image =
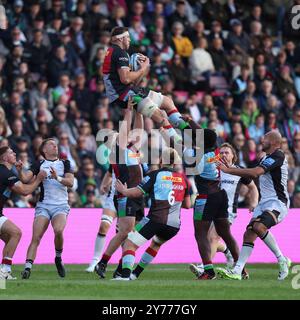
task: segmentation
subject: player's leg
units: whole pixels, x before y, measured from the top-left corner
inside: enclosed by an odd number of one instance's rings
[[[28,279],[30,276],[31,271],[33,263],[36,257],[37,249],[43,236],[49,226],[50,218],[43,215],[39,215],[37,216],[36,216],[33,222],[33,229],[32,238],[29,246],[27,251],[25,267],[24,266],[24,270],[22,273],[22,279]]]
[[[119,215],[118,229],[119,227],[118,232],[111,240],[106,250],[98,264],[96,265],[95,270],[100,277],[103,278],[105,277],[106,268],[109,261],[114,252],[120,247],[123,242],[127,237],[129,232],[130,232],[134,229],[135,221],[135,217],[130,216],[126,216],[120,217]]]
[[[55,212],[53,215],[51,222],[54,233],[55,256],[55,263],[59,277],[65,277],[66,272],[62,261],[62,256],[64,241],[63,233],[66,225],[67,220],[67,216],[69,211],[67,208],[67,210],[63,210]]]
[[[104,208],[103,211],[102,218],[101,216],[101,221],[97,236],[95,241],[93,258],[89,266],[86,270],[88,272],[93,272],[99,260],[104,248],[106,237],[107,234],[116,216],[116,211],[108,208]]]
[[[172,226],[163,225],[156,233],[152,240],[150,245],[146,250],[142,256],[139,263],[138,264],[132,273],[130,278],[133,280],[137,279],[144,270],[153,260],[156,256],[162,245],[174,237],[175,237],[179,230],[178,228],[170,227]]]
[[[283,220],[287,213],[287,209],[279,204],[278,207],[279,211],[281,208],[281,213],[277,210],[264,210],[262,214],[258,217],[256,219],[252,225],[252,230],[266,245],[273,253],[277,259],[279,266],[279,271],[278,280],[284,280],[288,276],[290,264],[290,260],[284,256],[274,236],[269,229]],[[276,205],[274,203],[273,207]]]
[[[11,221],[9,220],[5,217],[1,217],[0,220],[0,237],[4,242],[5,244],[3,250],[2,262],[1,269],[1,273],[3,273],[7,279],[14,279],[11,275],[11,269],[13,256],[20,241],[22,234],[21,230]]]

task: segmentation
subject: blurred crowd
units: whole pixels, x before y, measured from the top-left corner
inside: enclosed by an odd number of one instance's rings
[[[264,0],[226,0],[180,0],[176,1],[166,0],[40,0],[1,1],[6,8],[9,28],[0,31],[0,146],[10,144],[27,168],[39,158],[38,148],[43,138],[56,136],[59,143],[60,157],[69,159],[76,174],[76,185],[69,193],[71,207],[102,207],[99,191],[101,180],[107,169],[107,165],[99,165],[96,160],[97,143],[95,137],[99,129],[116,129],[121,116],[120,110],[111,109],[105,93],[101,68],[110,39],[110,30],[116,26],[128,26],[132,45],[129,53],[142,52],[151,58],[151,68],[148,76],[140,85],[149,87],[172,97],[180,112],[190,115],[204,127],[215,129],[219,136],[219,144],[227,140],[237,148],[240,166],[251,167],[257,165],[261,152],[260,138],[269,130],[277,129],[283,134],[282,147],[289,160],[289,191],[292,207],[300,207],[300,42],[299,31],[292,28],[292,5],[300,5],[300,1]],[[33,196],[15,198],[10,206],[32,207],[37,199]],[[154,126],[150,119],[145,119],[145,126],[148,133]],[[242,191],[240,199],[243,204],[247,196],[247,190]]]

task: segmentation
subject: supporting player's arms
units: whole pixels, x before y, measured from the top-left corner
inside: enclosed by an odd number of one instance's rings
[[[190,195],[189,195],[185,197],[182,204],[182,208],[189,209],[191,206],[191,202]]]
[[[41,170],[34,181],[30,184],[25,184],[20,181],[11,187],[11,190],[16,193],[21,195],[26,196],[32,193],[33,193],[34,190],[38,188],[41,182],[47,177],[47,173],[45,171]]]
[[[103,194],[107,193],[109,190],[112,180],[112,174],[108,171],[107,171],[104,176],[100,186],[100,193]]]
[[[142,190],[137,187],[131,188],[129,189],[128,190],[126,182],[124,185],[120,180],[117,180],[116,183],[116,190],[120,193],[127,197],[132,198],[134,198],[141,197],[143,194]]]
[[[255,207],[256,207],[258,203],[259,195],[257,188],[254,182],[255,181],[250,181],[252,182],[248,185],[246,186],[249,188],[248,197],[250,199],[249,208],[250,211],[253,211]]]
[[[124,150],[125,149],[127,148],[128,142],[128,136],[131,129],[132,119],[132,111],[134,103],[133,102],[131,97],[129,97],[127,110],[126,108],[124,111],[124,118],[122,122],[121,126],[119,130],[119,147]]]

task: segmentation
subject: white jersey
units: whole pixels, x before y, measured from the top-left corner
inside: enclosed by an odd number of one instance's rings
[[[260,203],[271,200],[280,201],[289,207],[289,196],[287,191],[288,171],[288,163],[286,158],[282,150],[278,149],[271,154],[264,157],[258,165],[264,169],[265,173],[259,177]]]
[[[223,189],[226,191],[228,199],[228,211],[229,215],[233,213],[234,214],[236,214],[238,205],[238,200],[241,184],[245,184],[246,185],[250,184],[252,180],[247,178],[243,178],[238,176],[226,173],[225,174],[222,170],[220,174],[221,189]],[[231,167],[238,168],[238,166],[234,165]]]
[[[70,166],[70,160],[60,160],[58,159],[53,161],[49,160],[42,160],[37,163],[30,168],[34,175],[38,174],[41,169],[47,172],[47,177],[43,181],[40,186],[40,197],[39,202],[44,204],[57,205],[64,205],[68,204],[68,196],[67,187],[51,177],[50,168],[52,167],[56,172],[58,176],[63,177],[67,173],[72,173]]]

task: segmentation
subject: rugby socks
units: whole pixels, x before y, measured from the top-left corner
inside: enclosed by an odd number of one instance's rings
[[[33,265],[33,263],[34,261],[30,259],[26,259],[25,266],[25,271],[27,269],[31,270]]]
[[[4,257],[2,260],[2,269],[6,270],[5,271],[10,273],[11,272],[12,258],[8,257]]]
[[[133,272],[138,278],[139,276],[143,271],[153,260],[157,254],[157,251],[149,247],[147,249],[142,256],[140,261]]]
[[[241,274],[244,267],[253,250],[254,247],[254,243],[244,242],[240,253],[239,258],[233,270],[234,273]]]
[[[179,130],[184,130],[185,128],[189,128],[189,124],[181,118],[181,114],[178,112],[177,108],[176,108],[172,110],[168,112],[167,111],[168,118],[171,124],[175,127],[181,129]]]
[[[95,242],[94,251],[94,255],[93,259],[96,260],[98,260],[101,255],[102,252],[105,244],[106,236],[106,235],[99,233],[98,232]]]
[[[210,275],[213,276],[215,276],[215,274],[213,266],[212,261],[205,261],[205,262],[203,261],[204,268],[204,272],[205,272]]]
[[[274,254],[279,262],[280,261],[285,260],[285,259],[274,237],[270,231],[267,231],[266,233],[261,239],[268,247]]]
[[[57,258],[61,258],[61,257],[63,250],[64,249],[55,249],[56,256]]]
[[[119,261],[118,265],[115,271],[116,274],[121,274],[122,272],[122,257]]]
[[[131,250],[127,250],[123,253],[122,262],[122,278],[129,278],[134,265],[135,259],[135,251]]]
[[[107,264],[109,261],[111,257],[112,256],[106,255],[108,254],[103,254],[102,259],[101,257],[100,263],[102,263],[106,265],[107,265]]]

